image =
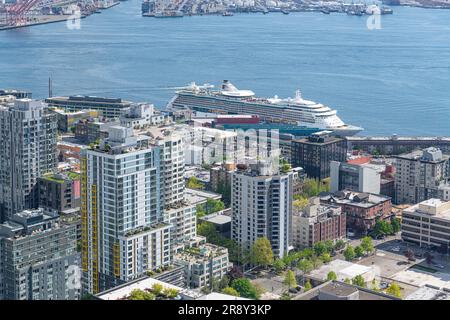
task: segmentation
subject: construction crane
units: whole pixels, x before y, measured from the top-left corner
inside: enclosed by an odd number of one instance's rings
[[[12,5],[6,6],[5,10],[6,18],[6,26],[20,26],[26,24],[29,16],[30,11],[42,2],[44,0],[24,0]]]

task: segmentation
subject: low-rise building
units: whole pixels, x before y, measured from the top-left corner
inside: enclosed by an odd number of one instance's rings
[[[402,240],[415,243],[422,247],[433,247],[439,249],[441,252],[448,253],[450,248],[450,200],[448,202],[433,198],[407,208],[403,210],[402,217]]]
[[[340,206],[320,204],[320,197],[314,197],[310,199],[310,203],[304,210],[295,212],[293,214],[292,223],[293,245],[297,248],[313,247],[317,242],[329,240],[335,240],[345,238],[346,232],[346,221],[345,212],[343,214]]]
[[[140,103],[138,104],[134,104],[127,109],[125,109],[120,119],[121,125],[138,129],[142,129],[151,126],[155,126],[159,125],[168,124],[172,121],[168,114],[165,114],[155,109],[154,104]]]
[[[384,220],[390,218],[392,214],[392,207],[391,198],[381,195],[344,190],[333,193],[326,193],[321,196],[321,202],[325,204],[331,204],[339,206],[342,208],[342,212],[346,214],[346,219],[347,227],[357,232],[358,233],[365,234],[374,227],[378,219]]]
[[[226,209],[221,211],[214,213],[203,216],[205,217],[198,218],[198,220],[212,224],[215,228],[217,232],[221,235],[226,238],[231,238],[231,226],[232,216],[231,209]]]
[[[196,247],[189,248],[179,253],[175,256],[174,261],[179,264],[184,265],[187,284],[189,288],[198,288],[208,286],[210,286],[212,279],[219,280],[231,269],[232,265],[229,261],[228,249],[226,248],[207,243]]]
[[[86,119],[88,120],[82,120],[75,124],[75,138],[81,142],[88,144],[104,139],[108,138],[108,128],[111,124],[92,120]]]
[[[54,107],[64,109],[64,110],[74,112],[87,109],[95,110],[99,112],[103,116],[107,118],[116,118],[120,117],[124,110],[131,106],[131,102],[123,100],[119,98],[108,98],[89,96],[71,96],[67,97],[51,97],[44,100],[50,107]]]
[[[94,110],[81,110],[73,112],[66,111],[62,109],[52,109],[51,111],[55,113],[57,117],[58,129],[61,132],[68,132],[78,121],[88,119],[94,118],[98,117],[98,112]]]
[[[295,300],[399,300],[401,299],[380,292],[337,281],[328,281],[310,290],[305,293],[298,296],[293,299]]]
[[[101,300],[131,300],[131,293],[135,290],[146,292],[152,292],[155,285],[157,285],[163,288],[163,296],[165,290],[170,289],[177,295],[173,298],[167,297],[158,297],[159,300],[250,300],[245,298],[233,296],[221,293],[213,292],[206,294],[201,293],[197,290],[191,290],[154,278],[148,277],[139,279],[123,284],[100,293],[95,296],[96,299]]]

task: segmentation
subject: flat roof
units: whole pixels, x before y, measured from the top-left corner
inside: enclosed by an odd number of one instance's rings
[[[218,214],[214,213],[213,214],[207,215],[199,219],[206,221],[216,224],[220,225],[228,223],[231,223],[232,218],[230,216],[222,214]]]
[[[208,294],[207,294],[200,297],[195,300],[251,300],[246,298],[233,296],[221,293],[213,292]]]
[[[450,300],[450,291],[445,291],[440,289],[434,288],[427,286],[423,286],[406,297],[405,296],[405,300]]]
[[[209,199],[220,200],[222,197],[222,195],[208,191],[201,190],[195,189],[185,188],[185,194],[188,201],[192,204],[200,204],[204,203]]]
[[[137,289],[141,290],[150,289],[155,284],[161,284],[164,288],[177,289],[180,293],[184,290],[185,291],[187,290],[177,286],[175,286],[170,284],[153,278],[146,278],[121,285],[115,288],[113,288],[97,295],[98,298],[102,300],[119,300],[129,295],[133,290]]]

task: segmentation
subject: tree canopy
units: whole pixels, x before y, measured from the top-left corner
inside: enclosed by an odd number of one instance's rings
[[[239,278],[241,279],[236,279],[232,281],[231,287],[237,291],[241,297],[243,297],[253,299],[257,299],[259,298],[257,290],[250,280],[246,278]]]
[[[348,245],[343,254],[346,260],[346,261],[350,261],[354,260],[356,255],[355,252],[354,248],[350,245]]]
[[[227,287],[222,290],[222,293],[227,294],[233,296],[239,297],[240,296],[239,292],[235,289],[231,287]]]
[[[337,276],[335,272],[334,271],[330,271],[327,275],[327,279],[328,281],[332,281],[337,280]]]
[[[288,270],[285,275],[285,277],[283,283],[289,287],[290,288],[288,289],[297,287],[297,283],[295,275],[293,271],[292,270]]]
[[[264,267],[266,267],[274,262],[274,257],[272,249],[270,242],[267,238],[263,237],[261,237],[256,240],[251,249],[251,262],[256,265],[260,265]]]
[[[401,298],[401,289],[397,283],[393,282],[392,282],[388,288],[386,289],[386,293],[393,296],[400,298]]]
[[[360,245],[364,251],[368,254],[372,252],[373,252],[374,248],[373,242],[371,237],[365,236],[367,237],[362,238],[361,243],[361,245]]]
[[[360,275],[355,276],[352,280],[352,284],[355,285],[362,287],[366,287],[366,284],[364,278]]]

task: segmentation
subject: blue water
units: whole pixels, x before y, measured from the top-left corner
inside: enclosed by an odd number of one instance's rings
[[[48,76],[53,77],[54,95],[86,94],[119,97],[136,101],[149,101],[163,108],[174,92],[166,88],[184,85],[192,81],[219,84],[222,79],[228,79],[241,89],[251,89],[261,96],[293,97],[295,89],[300,88],[305,98],[328,104],[338,110],[338,114],[347,123],[363,126],[366,134],[450,135],[450,10],[434,10],[394,7],[394,15],[381,17],[381,30],[369,30],[366,26],[366,17],[354,17],[341,14],[302,13],[280,14],[243,14],[230,17],[204,16],[169,19],[144,18],[140,16],[140,0],[130,0],[100,14],[83,19],[80,30],[69,30],[64,23],[51,24],[0,32],[0,87],[17,88],[31,90],[36,98],[46,98]]]

